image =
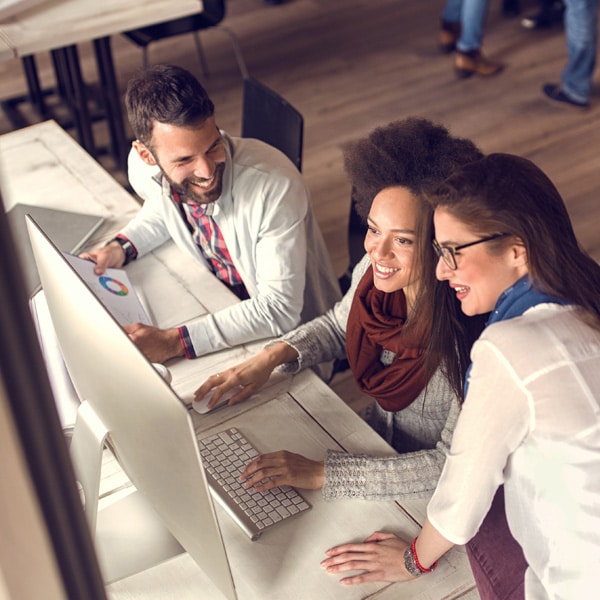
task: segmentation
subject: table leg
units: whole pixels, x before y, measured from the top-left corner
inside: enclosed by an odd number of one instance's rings
[[[127,155],[130,147],[130,143],[126,136],[119,92],[115,73],[114,64],[109,37],[94,39],[93,43],[99,77],[103,94],[105,114],[110,136],[111,152],[118,166],[126,171]]]
[[[45,95],[40,85],[35,57],[31,54],[30,56],[26,56],[21,59],[22,65],[26,80],[28,91],[29,100],[33,107],[42,118],[48,118],[48,112],[44,97]]]
[[[64,100],[72,112],[79,141],[83,148],[96,159],[97,153],[92,130],[92,125],[85,87],[81,73],[78,51],[75,44],[52,51],[54,63],[61,90],[65,95]]]
[[[64,103],[66,96],[66,92],[65,88],[64,83],[60,75],[61,67],[60,61],[54,52],[50,52],[50,56],[52,61],[55,77],[55,87],[54,92]]]
[[[40,118],[44,120],[51,116],[49,109],[45,101],[45,96],[51,92],[43,90],[40,85],[36,62],[34,55],[21,57],[21,64],[26,81],[27,87],[27,94],[23,94],[1,100],[0,105],[14,128],[17,129],[24,127],[30,124],[19,108],[20,104],[29,103]]]
[[[105,117],[108,128],[110,141],[110,152],[118,168],[125,170],[131,141],[126,136],[121,102],[115,72],[109,37],[104,37],[93,41],[96,62],[100,85],[101,103],[97,97],[91,98],[82,76],[77,46],[73,45],[52,50],[50,53],[53,65],[56,83],[55,88],[47,90],[41,88],[35,57],[31,55],[22,58],[22,66],[27,85],[28,94],[0,100],[0,108],[5,112],[13,127],[17,129],[31,124],[18,108],[21,103],[29,103],[40,119],[54,118],[65,130],[75,126],[78,142],[92,157],[97,158],[100,150],[95,143],[92,125],[94,121]],[[56,94],[60,102],[59,106],[64,106],[69,110],[67,116],[56,114],[56,107],[46,102],[46,96]],[[93,115],[90,103],[94,105]]]

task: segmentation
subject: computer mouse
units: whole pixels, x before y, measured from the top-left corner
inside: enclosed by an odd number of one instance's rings
[[[241,386],[236,386],[224,394],[223,394],[216,405],[209,409],[207,405],[214,393],[215,388],[211,389],[202,400],[198,401],[194,400],[192,403],[194,410],[201,414],[205,414],[213,411],[226,405],[230,398],[243,388]]]
[[[165,381],[170,384],[172,380],[172,376],[168,368],[163,365],[164,364],[156,363],[152,363],[153,366],[158,373],[162,376]]]

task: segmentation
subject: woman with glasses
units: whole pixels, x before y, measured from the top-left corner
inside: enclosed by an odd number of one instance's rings
[[[432,210],[423,197],[442,182],[455,168],[482,156],[472,142],[450,136],[447,130],[424,119],[408,119],[377,128],[367,137],[348,144],[344,150],[345,168],[355,189],[358,210],[367,222],[365,241],[366,255],[354,270],[351,287],[342,300],[328,312],[270,344],[251,359],[208,379],[197,391],[198,400],[214,387],[213,404],[227,391],[238,385],[244,388],[232,397],[229,404],[244,400],[265,383],[275,368],[291,373],[335,359],[347,358],[360,389],[376,400],[368,422],[402,455],[376,458],[329,451],[322,463],[285,451],[264,455],[246,467],[247,485],[262,491],[285,483],[307,489],[323,489],[324,498],[352,497],[381,499],[434,490],[449,446],[459,406],[456,397],[461,394],[471,344],[481,330],[483,321],[465,319],[451,293],[435,279],[433,250],[431,246]],[[465,330],[457,345],[458,353],[451,355],[443,365],[427,352],[435,312],[433,287]],[[421,293],[423,280],[429,281],[427,297]]]
[[[506,515],[511,532],[523,550],[528,566],[524,579],[524,595],[528,600],[592,598],[600,566],[600,297],[600,266],[579,248],[564,203],[551,181],[531,161],[511,155],[493,154],[458,170],[431,197],[434,208],[435,247],[438,254],[437,275],[456,295],[466,316],[491,312],[486,329],[473,347],[465,397],[447,460],[428,509],[428,517],[419,536],[409,545],[390,534],[376,533],[364,544],[351,544],[331,549],[323,565],[332,573],[361,569],[363,574],[345,579],[345,584],[373,580],[406,580],[434,570],[437,560],[455,544],[464,544],[475,536],[500,485],[504,484]],[[493,571],[503,560],[503,556],[491,556],[488,568]],[[496,569],[497,578],[511,575]]]

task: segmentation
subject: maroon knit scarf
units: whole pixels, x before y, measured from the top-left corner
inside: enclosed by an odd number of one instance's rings
[[[391,293],[386,293],[376,289],[373,283],[372,269],[370,266],[357,286],[349,314],[346,335],[347,354],[349,363],[356,381],[361,390],[375,399],[385,411],[399,411],[413,402],[425,386],[425,376],[423,340],[411,338],[410,334],[401,335],[407,312],[405,296],[402,290]],[[388,366],[384,366],[380,361],[382,348],[395,353],[394,361]]]

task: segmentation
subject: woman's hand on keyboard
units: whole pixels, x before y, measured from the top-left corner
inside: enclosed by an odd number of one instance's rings
[[[244,485],[257,491],[265,491],[279,486],[286,485],[306,489],[321,489],[324,483],[324,463],[312,460],[300,455],[286,451],[279,451],[261,455],[248,464],[241,475]]]
[[[262,387],[268,380],[274,369],[279,365],[294,360],[297,356],[296,351],[283,341],[265,348],[249,359],[235,366],[210,376],[195,392],[194,401],[199,402],[213,389],[212,395],[207,405],[209,410],[218,404],[221,397],[237,387],[241,388],[228,401],[229,406],[245,400]]]

